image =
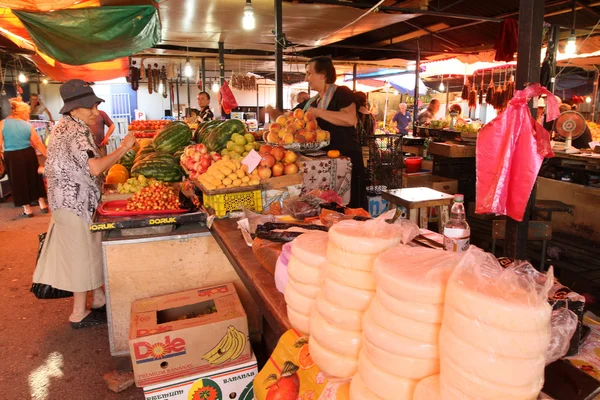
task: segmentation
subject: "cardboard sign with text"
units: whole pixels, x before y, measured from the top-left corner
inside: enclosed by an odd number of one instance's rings
[[[194,374],[199,374],[251,360],[252,354],[251,348],[248,338],[248,327],[246,315],[233,285],[229,283],[201,289],[197,289],[135,301],[131,308],[129,343],[136,385],[141,387],[179,378]]]

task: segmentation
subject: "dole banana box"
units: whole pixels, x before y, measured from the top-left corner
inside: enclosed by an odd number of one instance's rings
[[[226,400],[230,399],[243,400],[254,400],[253,381],[258,373],[256,359],[254,357],[248,362],[204,373],[149,386],[143,388],[146,400]]]
[[[215,370],[250,361],[253,357],[248,336],[248,327],[246,315],[233,285],[228,283],[205,288],[185,291],[136,301],[132,304],[129,339],[129,344],[136,385],[142,387]]]

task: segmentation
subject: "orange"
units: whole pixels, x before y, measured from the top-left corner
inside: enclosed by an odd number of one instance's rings
[[[329,150],[327,154],[329,158],[338,158],[340,156],[340,152],[337,150]]]
[[[312,368],[315,364],[315,363],[311,357],[308,344],[304,344],[301,348],[298,354],[298,365],[299,365],[301,369],[308,369]]]
[[[113,171],[108,174],[106,179],[106,183],[109,184],[115,184],[122,183],[122,184],[126,183],[128,178],[129,178],[129,174],[125,171],[125,172],[119,170],[117,171]]]

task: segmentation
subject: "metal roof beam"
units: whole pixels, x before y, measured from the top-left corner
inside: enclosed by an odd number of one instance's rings
[[[586,11],[590,14],[594,16],[595,18],[599,18],[600,20],[600,13],[599,13],[588,5],[584,4],[580,1],[576,1],[576,4],[583,8]]]

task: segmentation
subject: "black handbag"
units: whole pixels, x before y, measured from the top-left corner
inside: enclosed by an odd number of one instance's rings
[[[37,283],[32,283],[31,287],[30,292],[34,294],[36,298],[41,299],[53,299],[64,298],[73,296],[73,292],[57,289],[47,284]],[[39,241],[37,259],[38,261],[47,235],[48,233],[43,233],[39,235]]]

